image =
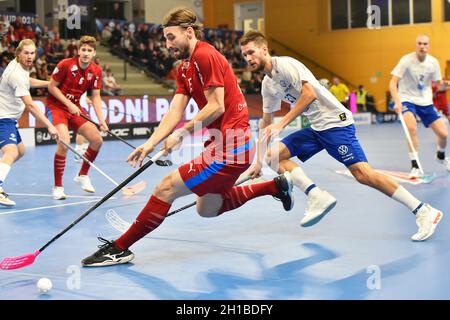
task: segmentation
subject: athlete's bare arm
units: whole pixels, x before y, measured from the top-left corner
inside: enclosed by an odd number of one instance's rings
[[[257,150],[257,160],[255,164],[250,168],[248,172],[248,176],[255,178],[259,177],[262,169],[262,165],[264,158],[265,153],[268,145],[268,140],[264,140],[264,129],[273,123],[274,113],[266,113],[264,112],[259,124],[259,132]]]
[[[197,129],[207,128],[206,127],[217,119],[225,112],[224,99],[224,87],[212,87],[205,91],[204,92],[205,96],[208,102],[202,110],[192,120],[187,123],[181,128],[173,132],[166,140],[164,144],[164,150],[168,153],[177,148],[180,144],[182,140],[183,136],[193,132]]]
[[[195,123],[200,123],[202,128],[204,128],[213,122],[221,116],[225,112],[224,97],[224,87],[212,87],[205,91],[204,91],[207,102],[206,106],[198,113],[196,117],[184,125],[182,129],[186,130],[186,131],[191,133],[197,128],[194,128]]]
[[[290,111],[283,117],[279,123],[270,125],[264,130],[264,137],[269,141],[276,135],[280,132],[290,123],[300,115],[304,112],[304,111],[313,101],[317,99],[317,95],[313,87],[307,81],[302,81],[302,85],[301,94],[299,98]]]
[[[30,83],[30,87],[37,88],[47,88],[50,82],[45,80],[41,80],[29,77]]]
[[[402,108],[402,104],[398,93],[398,83],[400,79],[400,78],[396,76],[392,76],[391,80],[390,81],[390,86],[389,84],[391,96],[394,102],[394,111],[398,113],[401,112]]]
[[[168,111],[163,117],[159,125],[149,139],[143,144],[130,154],[127,160],[134,168],[138,163],[140,167],[146,156],[154,150],[155,146],[159,144],[163,140],[171,134],[173,130],[176,126],[181,120],[184,112],[191,97],[181,94],[176,94],[172,100],[170,107]]]
[[[40,121],[45,124],[49,131],[53,139],[58,139],[59,134],[57,130],[49,120],[45,116],[39,109],[33,101],[31,97],[32,96],[22,96],[24,97],[20,97],[25,105],[25,108],[36,118]]]
[[[91,95],[92,100],[92,104],[97,115],[98,120],[99,118],[100,129],[105,132],[109,130],[108,126],[104,120],[102,112],[102,101],[100,91],[99,89],[95,89],[97,90],[92,90],[92,97]]]

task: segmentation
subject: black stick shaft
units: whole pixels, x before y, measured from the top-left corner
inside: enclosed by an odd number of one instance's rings
[[[107,133],[119,140],[123,142],[129,146],[134,149],[136,149],[137,148],[122,138],[115,134],[109,130],[108,129]],[[98,123],[94,122],[92,119],[81,113],[80,112],[81,117],[82,117],[86,120],[90,122],[98,127],[100,127]],[[148,155],[147,157],[149,157]]]
[[[41,252],[47,248],[51,244],[59,238],[77,224],[93,211],[101,205],[119,191],[149,167],[153,164],[155,160],[164,154],[161,150],[157,155],[147,162],[126,179],[117,186],[106,195],[87,210],[78,218],[73,222],[66,228],[54,237],[41,248],[38,250]]]

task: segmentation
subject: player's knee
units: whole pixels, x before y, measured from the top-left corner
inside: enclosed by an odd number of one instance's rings
[[[96,149],[100,148],[100,147],[103,143],[103,139],[99,133],[98,135],[97,135],[92,139],[90,143],[94,149]]]
[[[17,156],[15,160],[16,161],[23,157],[25,153],[25,149],[21,150],[19,150],[17,154]]]
[[[415,125],[408,125],[407,128],[410,134],[410,135],[415,136],[417,133],[417,126]]]
[[[212,218],[217,216],[217,213],[213,213],[209,208],[206,208],[202,206],[197,206],[197,212],[201,217],[206,218]]]
[[[265,155],[264,161],[265,159],[266,164],[274,170],[277,171],[278,169],[278,162],[273,156],[273,152],[270,150],[268,150]]]
[[[154,195],[159,199],[163,201],[169,201],[173,198],[174,192],[170,176],[167,176],[157,185],[154,191]]]

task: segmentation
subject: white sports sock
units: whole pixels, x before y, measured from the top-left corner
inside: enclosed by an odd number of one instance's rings
[[[418,156],[417,152],[409,152],[409,159],[412,160],[417,160]]]
[[[394,193],[391,198],[401,203],[407,207],[413,212],[422,204],[422,202],[416,198],[408,191],[402,186],[399,186]]]
[[[293,180],[294,185],[300,189],[306,194],[308,189],[308,196],[312,196],[316,193],[320,191],[320,190],[314,183],[311,179],[306,176],[304,172],[300,167],[296,167],[295,169],[291,171],[291,175]],[[309,187],[314,186],[311,188]]]
[[[11,168],[11,166],[5,163],[0,161],[0,187],[4,185],[3,184]]]

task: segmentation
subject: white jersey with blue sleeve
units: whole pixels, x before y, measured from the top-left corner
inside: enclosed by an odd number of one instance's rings
[[[307,118],[311,124],[311,128],[316,131],[321,131],[336,127],[344,127],[353,124],[353,118],[351,112],[342,105],[326,88],[321,85],[309,69],[299,61],[290,57],[272,57],[272,72],[271,77],[265,76],[262,83],[263,111],[266,113],[272,113],[280,110],[282,100],[292,105],[295,104],[301,95],[302,81],[308,82],[314,89],[318,98],[307,107],[303,113]]]
[[[423,62],[419,61],[415,52],[402,56],[402,58],[391,73],[394,76],[400,78],[398,85],[398,92],[401,102],[409,102],[418,106],[429,106],[433,104],[432,81],[440,81],[442,78],[438,60],[430,55],[427,55]]]
[[[30,96],[30,89],[29,72],[23,68],[17,60],[13,59],[8,65],[0,79],[0,119],[10,118],[11,119],[19,119],[24,111],[25,106],[21,98],[25,96]]]

